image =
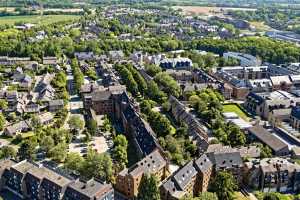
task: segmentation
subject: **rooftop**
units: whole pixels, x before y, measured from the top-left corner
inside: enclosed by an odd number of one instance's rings
[[[129,173],[133,176],[139,175],[141,173],[151,173],[159,171],[162,168],[166,166],[166,161],[163,157],[159,151],[160,150],[156,150],[144,158],[131,168],[128,169]]]
[[[92,179],[93,180],[85,181],[76,181],[70,184],[67,189],[66,193],[67,193],[69,188],[78,192],[85,196],[89,197],[91,199],[95,197],[96,196],[101,196],[112,189],[112,186],[109,184],[104,184],[100,182],[96,181]]]
[[[267,130],[261,126],[253,126],[253,127],[249,129],[249,132],[254,135],[261,141],[270,147],[275,152],[287,147],[288,145],[283,142],[282,141]]]

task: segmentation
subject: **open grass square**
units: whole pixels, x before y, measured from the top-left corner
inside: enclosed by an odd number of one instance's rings
[[[247,115],[243,110],[241,110],[239,106],[235,104],[227,104],[223,105],[223,112],[232,112],[236,113],[239,117],[247,121],[251,120],[250,119]]]

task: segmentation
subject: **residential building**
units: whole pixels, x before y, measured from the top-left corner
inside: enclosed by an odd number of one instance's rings
[[[123,59],[125,55],[124,55],[123,51],[119,50],[120,51],[109,51],[109,56],[110,60],[115,61],[122,60]]]
[[[229,146],[221,146],[217,144],[215,145],[210,145],[207,150],[206,154],[208,158],[209,158],[213,165],[214,170],[214,174],[218,172],[219,171],[226,171],[231,173],[234,177],[237,183],[240,184],[242,183],[242,173],[243,161],[239,150],[234,148],[232,148]]]
[[[208,146],[208,134],[207,136],[208,129],[196,119],[196,117],[188,111],[187,107],[179,101],[179,100],[172,96],[169,97],[169,102],[171,105],[171,111],[176,121],[184,123],[188,126],[188,132],[190,140],[194,142],[197,145],[199,152],[205,152]]]
[[[84,92],[86,91],[86,94],[83,93],[84,104],[84,108],[87,109],[93,109],[96,113],[97,115],[112,114],[114,113],[115,109],[114,102],[115,104],[115,98],[121,94],[122,92],[126,91],[126,87],[122,85],[117,85],[115,86],[110,86],[106,88],[102,87],[91,87],[90,86],[88,90],[83,90],[83,87],[81,91]],[[92,91],[91,94],[87,92]]]
[[[82,181],[77,180],[74,182],[68,185],[64,195],[63,200],[110,200],[114,200],[114,191],[111,184],[102,183],[93,179],[87,181],[81,180]]]
[[[290,118],[290,123],[293,128],[297,130],[300,130],[300,107],[298,106],[296,106],[292,108]]]
[[[47,112],[43,113],[39,115],[38,116],[38,120],[41,125],[48,125],[53,122],[54,116],[51,112]]]
[[[10,191],[22,199],[41,200],[90,200],[114,200],[114,190],[110,184],[104,184],[95,180],[83,181],[72,177],[68,175],[42,164],[38,164],[30,161],[25,160],[18,163],[12,160],[0,160],[0,176],[1,190],[5,189]]]
[[[31,128],[30,123],[27,121],[23,120],[23,121],[18,122],[7,126],[4,130],[4,135],[12,137],[18,134],[29,131]]]
[[[83,60],[88,61],[93,60],[95,56],[93,52],[75,52],[74,55],[77,59],[78,61],[82,61]]]
[[[49,113],[50,112],[55,112],[63,109],[64,107],[64,101],[61,99],[55,99],[57,100],[53,100],[49,101],[48,106]]]
[[[183,70],[179,70],[167,69],[166,72],[168,74],[176,80],[179,81],[184,82],[193,80],[192,79],[192,73],[191,71]]]
[[[191,70],[193,65],[192,61],[188,58],[164,58],[166,59],[162,59],[159,64],[161,68],[165,69],[169,69],[186,70]]]
[[[300,97],[298,93],[290,93],[285,91],[279,90],[269,93],[255,93],[251,92],[247,95],[246,100],[244,104],[244,106],[249,112],[257,115],[260,116],[265,119],[270,119],[270,113],[275,110],[278,110],[287,109],[298,104],[300,101]]]
[[[205,154],[199,158],[195,160],[189,162],[184,166],[177,171],[166,181],[161,185],[160,189],[161,199],[164,200],[177,200],[181,199],[185,197],[194,196],[202,192],[206,191],[211,179],[212,169],[213,165]]]
[[[289,149],[288,145],[281,140],[266,129],[264,127],[260,126],[254,126],[248,130],[249,134],[249,137],[255,140],[257,140],[266,145],[272,150],[275,155],[280,156],[285,156],[289,154]]]
[[[117,176],[116,180],[115,189],[117,190],[129,198],[133,198],[137,196],[140,183],[141,180],[144,174],[150,174],[154,175],[161,181],[165,179],[168,175],[168,164],[167,162],[161,154],[159,150],[154,150],[154,151],[138,162],[133,166],[129,168],[126,168],[120,172]]]
[[[300,165],[289,161],[284,158],[275,157],[273,158],[267,158],[260,160],[251,160],[245,164],[244,170],[245,176],[245,183],[254,189],[259,190],[263,192],[275,192],[288,193],[286,192],[292,193],[300,191]]]
[[[45,65],[56,66],[58,63],[58,61],[56,57],[43,57],[43,65]]]
[[[270,79],[272,83],[272,85],[273,91],[280,90],[286,91],[290,91],[292,86],[292,83],[289,76],[271,76]]]
[[[225,59],[232,58],[239,60],[241,65],[244,66],[259,66],[261,63],[261,61],[257,58],[256,57],[249,54],[245,54],[236,52],[227,52],[223,54],[223,56]]]

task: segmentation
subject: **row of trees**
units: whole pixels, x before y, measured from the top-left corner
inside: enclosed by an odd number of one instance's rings
[[[77,91],[80,91],[81,87],[84,83],[84,76],[80,69],[79,64],[78,66],[78,62],[76,58],[75,58],[71,60],[71,65],[73,72],[75,84],[75,87]]]
[[[277,41],[266,37],[242,37],[244,38],[239,38],[223,40],[213,40],[210,38],[202,39],[195,41],[190,42],[187,46],[191,49],[203,50],[215,53],[221,55],[225,52],[230,51],[234,51],[252,54],[252,55],[260,57],[263,61],[278,64],[290,62],[298,62],[300,59],[300,50],[293,44],[281,41]]]

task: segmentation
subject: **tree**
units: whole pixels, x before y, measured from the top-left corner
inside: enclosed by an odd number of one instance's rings
[[[46,136],[41,140],[40,144],[40,148],[46,152],[48,155],[49,151],[54,147],[54,144],[55,146],[53,138],[50,136]]]
[[[95,177],[100,179],[104,181],[111,181],[112,177],[113,170],[112,169],[113,164],[112,163],[111,157],[107,154],[106,153],[100,154],[91,149],[88,149],[87,157],[86,158],[83,164],[83,166],[81,170],[80,169],[80,174],[87,178],[90,178]]]
[[[227,125],[228,138],[231,145],[232,146],[234,147],[244,145],[246,141],[246,136],[245,138],[244,132],[243,134],[239,127],[234,124],[230,123],[229,123],[228,127]]]
[[[0,110],[4,110],[8,108],[8,102],[6,100],[2,99],[0,101]]]
[[[177,82],[169,75],[166,72],[162,72],[158,74],[154,77],[155,82],[162,87],[162,90],[167,93],[167,94],[172,95],[176,97],[179,97],[180,93],[180,89],[181,90]]]
[[[35,137],[31,137],[31,138],[24,140],[21,145],[18,151],[18,155],[20,160],[24,160],[26,159],[30,160],[34,160],[36,155],[34,154],[36,153],[37,141]]]
[[[114,146],[113,153],[112,155],[114,159],[117,163],[118,167],[117,167],[119,171],[123,170],[126,166],[128,163],[128,159],[127,152],[128,142],[125,136],[123,135],[118,135],[114,140]]]
[[[138,194],[137,199],[140,200],[160,200],[160,194],[158,186],[158,182],[157,178],[153,175],[144,174],[141,180],[138,190]]]
[[[152,81],[149,82],[148,87],[147,94],[149,97],[151,99],[155,101],[160,103],[164,101],[164,99],[166,96],[166,95],[163,91],[162,92],[159,88],[156,82],[152,80]]]
[[[95,136],[97,132],[97,127],[98,129],[97,122],[93,119],[89,120],[87,122],[87,128],[89,132],[92,136]]]
[[[153,77],[157,74],[163,71],[162,70],[160,67],[153,64],[150,65],[146,65],[145,68],[145,69],[147,73],[148,74]]]
[[[64,143],[60,143],[58,144],[49,151],[49,154],[52,159],[57,162],[63,162],[65,160],[67,151],[67,145]]]
[[[233,200],[234,198],[234,191],[238,189],[238,187],[231,173],[225,171],[222,171],[218,172],[213,183],[213,189],[216,193],[219,199],[226,200]]]
[[[257,147],[260,149],[261,153],[260,151],[260,157],[261,159],[265,158],[269,158],[272,157],[272,149],[271,151],[270,147],[267,146],[260,143],[256,145],[258,146]]]
[[[83,129],[84,127],[84,121],[79,117],[80,116],[75,115],[71,116],[68,122],[69,125],[71,129],[76,130],[78,131]]]
[[[12,147],[10,146],[5,146],[1,148],[0,153],[1,151],[0,156],[2,158],[15,158],[17,154],[16,150]]]
[[[1,112],[0,115],[0,130],[1,132],[4,128],[6,122],[5,118]]]
[[[172,130],[172,126],[170,121],[166,117],[159,113],[154,111],[151,111],[149,114],[148,118],[149,124],[150,122],[151,127],[158,136],[165,136],[171,134]]]
[[[75,171],[79,172],[82,168],[84,161],[83,157],[78,153],[69,153],[66,158],[65,160],[64,167],[71,170],[75,170]]]

